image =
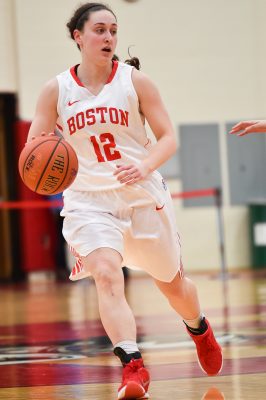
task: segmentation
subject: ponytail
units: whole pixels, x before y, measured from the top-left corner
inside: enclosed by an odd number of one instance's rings
[[[140,70],[141,67],[139,59],[136,57],[132,57],[129,59],[125,60],[125,63],[134,67],[138,70]]]
[[[139,59],[136,57],[131,57],[130,52],[129,54],[129,49],[128,52],[130,58],[125,60],[124,63],[130,65],[134,67],[138,70],[140,70],[141,67]],[[119,61],[119,57],[115,54],[114,53],[112,60],[115,61]]]

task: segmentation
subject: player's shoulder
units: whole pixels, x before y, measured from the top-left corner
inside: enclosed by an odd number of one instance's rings
[[[132,67],[123,62],[119,61],[115,61],[113,65],[112,74],[113,78],[121,77],[125,77],[126,75],[130,75]]]
[[[50,104],[52,105],[57,103],[59,90],[58,85],[56,78],[54,78],[49,80],[42,86],[39,97],[39,100],[38,100],[40,104]]]
[[[43,92],[49,95],[54,95],[58,94],[58,82],[56,78],[57,77],[54,77],[46,82],[43,87],[42,92]]]
[[[46,93],[53,95],[58,96],[59,89],[59,85],[62,80],[63,80],[64,83],[64,79],[70,79],[71,77],[71,71],[75,68],[74,66],[72,67],[67,69],[59,73],[54,77],[46,82],[43,87],[43,91]]]
[[[55,77],[51,79],[50,79],[47,81],[46,82],[44,85],[45,88],[52,90],[56,88],[57,86],[58,88],[58,83],[56,77]]]
[[[56,77],[57,81],[61,79],[70,79],[68,78],[76,74],[76,65],[75,65],[71,67],[70,67],[63,71],[57,74]]]
[[[118,65],[118,69],[119,71],[131,74],[133,82],[134,81],[150,81],[148,75],[137,69],[133,66],[126,63],[122,62],[119,61]]]
[[[147,74],[142,71],[138,70],[135,68],[133,68],[132,73],[132,77],[134,80],[143,81],[150,80]]]
[[[132,75],[132,81],[136,90],[138,94],[143,94],[149,91],[153,91],[152,92],[157,89],[155,84],[151,78],[145,73],[135,68],[133,68]]]

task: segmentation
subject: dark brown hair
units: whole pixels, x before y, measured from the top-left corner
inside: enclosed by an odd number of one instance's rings
[[[102,10],[106,10],[113,14],[116,20],[116,16],[109,6],[105,5],[107,4],[93,2],[89,2],[82,5],[78,8],[75,11],[73,15],[69,21],[66,25],[70,33],[71,38],[74,40],[74,36],[73,34],[76,28],[77,29],[81,31],[82,31],[85,23],[88,21],[91,13],[94,12]]]
[[[82,5],[76,9],[73,15],[69,21],[66,25],[70,33],[70,37],[74,40],[74,34],[75,29],[82,31],[85,23],[89,20],[91,13],[99,11],[104,10],[108,11],[113,14],[116,20],[117,20],[116,16],[112,10],[109,6],[103,3],[95,2],[89,2]],[[130,59],[125,60],[125,64],[126,63],[133,66],[139,70],[140,68],[140,63],[137,57],[130,58]],[[119,60],[118,56],[114,55],[112,60]],[[77,46],[80,50],[80,47],[77,43]]]

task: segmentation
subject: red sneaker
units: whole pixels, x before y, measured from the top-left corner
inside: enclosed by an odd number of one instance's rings
[[[143,364],[143,359],[132,359],[129,363],[123,365],[123,370],[122,383],[118,390],[118,400],[125,399],[149,399],[149,394],[147,393],[150,381],[149,373]]]
[[[187,329],[189,334],[195,343],[196,345],[197,352],[199,364],[201,368],[204,372],[210,376],[217,375],[221,371],[223,363],[222,350],[220,346],[217,342],[215,338],[211,327],[206,318],[205,321],[208,327],[205,333],[201,335],[194,335]]]

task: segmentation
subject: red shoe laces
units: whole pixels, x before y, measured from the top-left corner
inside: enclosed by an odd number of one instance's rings
[[[142,369],[142,365],[139,363],[135,361],[133,361],[131,360],[130,362],[124,365],[124,369],[131,370],[133,372],[137,372],[141,367]]]

